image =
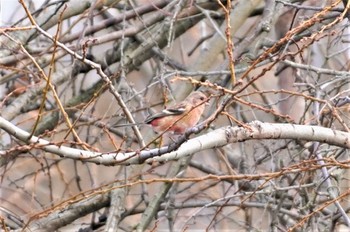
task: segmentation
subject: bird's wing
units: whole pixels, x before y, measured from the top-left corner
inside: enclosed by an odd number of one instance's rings
[[[145,119],[145,123],[147,124],[152,122],[153,120],[167,116],[175,115],[179,115],[183,114],[186,110],[186,108],[178,105],[178,106],[165,109],[160,112],[150,116]]]

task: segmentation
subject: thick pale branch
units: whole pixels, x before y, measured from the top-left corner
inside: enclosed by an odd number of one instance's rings
[[[54,143],[34,136],[28,140],[29,133],[17,127],[10,122],[0,117],[0,128],[7,132],[12,136],[32,146],[32,148],[37,148],[60,156],[63,158],[68,158],[106,165],[123,165],[138,164],[144,162],[152,162],[153,160],[162,161],[172,160],[187,156],[203,150],[219,147],[232,143],[255,139],[293,139],[311,141],[316,141],[345,148],[350,148],[350,134],[348,133],[318,126],[264,123],[257,121],[250,123],[245,127],[227,127],[221,128],[189,140],[183,144],[175,151],[170,152],[168,147],[163,147],[158,149],[146,150],[135,152],[121,153],[106,153],[86,151],[58,145]],[[1,154],[5,155],[7,151],[2,151]]]

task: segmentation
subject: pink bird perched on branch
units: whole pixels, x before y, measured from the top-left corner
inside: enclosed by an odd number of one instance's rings
[[[171,131],[177,134],[183,134],[187,129],[191,128],[197,124],[205,108],[205,104],[207,100],[207,97],[204,93],[197,91],[191,93],[188,97],[181,102],[160,112],[150,116],[144,120],[146,124],[150,124],[153,128],[155,132],[160,133]]]

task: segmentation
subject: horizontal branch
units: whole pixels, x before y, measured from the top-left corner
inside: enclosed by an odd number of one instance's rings
[[[6,131],[10,135],[27,144],[33,146],[30,148],[37,148],[57,155],[63,158],[67,158],[100,164],[109,165],[124,165],[137,164],[145,162],[153,162],[153,160],[164,161],[178,159],[184,156],[190,155],[203,150],[219,147],[232,143],[255,139],[293,139],[311,141],[316,141],[345,148],[350,148],[350,133],[330,129],[318,126],[287,124],[282,124],[264,123],[257,121],[247,124],[247,127],[224,127],[194,138],[189,140],[180,146],[177,150],[169,152],[169,148],[167,146],[155,149],[133,152],[105,153],[89,151],[56,145],[57,142],[52,142],[33,136],[28,140],[30,134],[14,125],[0,116],[0,128]],[[0,152],[0,155],[8,154],[6,150]]]

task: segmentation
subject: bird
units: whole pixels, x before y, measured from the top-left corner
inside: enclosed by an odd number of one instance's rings
[[[194,91],[186,98],[181,102],[171,107],[165,109],[146,118],[144,123],[151,125],[153,129],[156,133],[172,132],[175,134],[183,134],[187,129],[191,128],[197,124],[200,118],[203,113],[205,108],[205,104],[208,98],[203,92],[198,91]]]

